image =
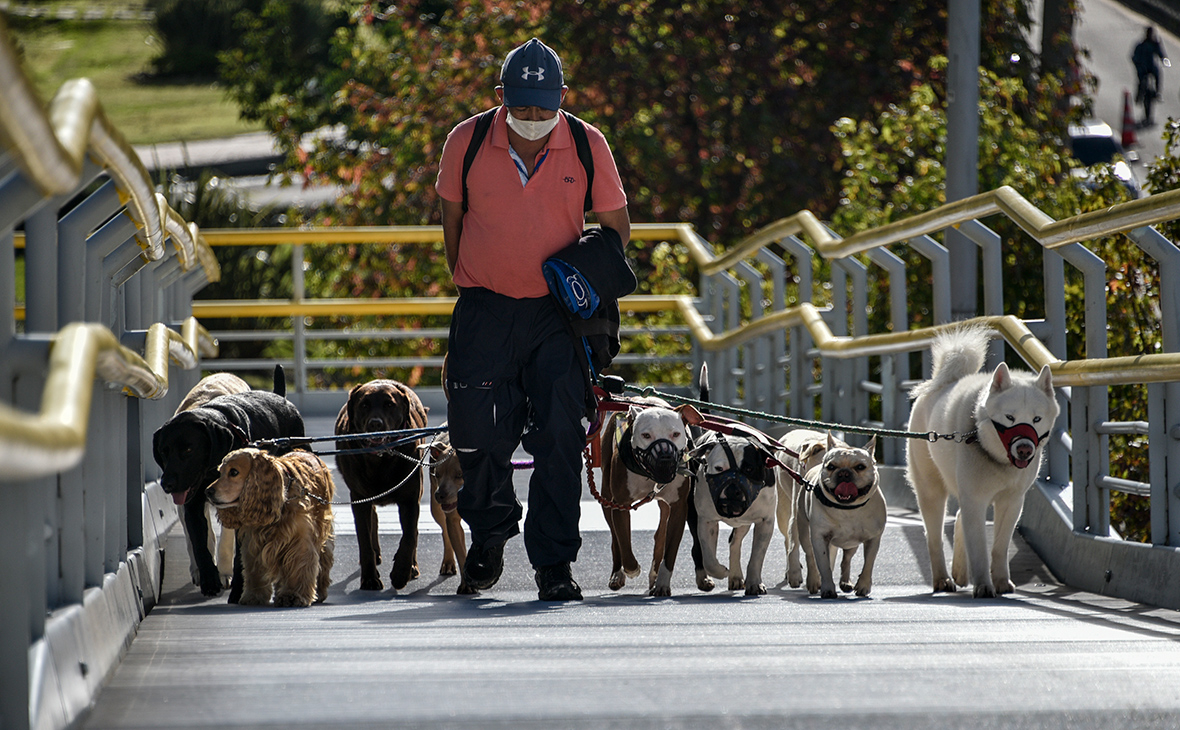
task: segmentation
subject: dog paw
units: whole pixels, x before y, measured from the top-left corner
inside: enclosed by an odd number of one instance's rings
[[[799,588],[803,583],[803,576],[801,571],[788,570],[785,580],[791,588]]]
[[[997,579],[993,578],[993,584],[997,595],[1007,594],[1015,591],[1015,584],[1010,580],[1005,578],[1001,579]]]
[[[306,607],[311,605],[311,601],[307,597],[292,593],[287,594],[279,594],[274,597],[274,607]]]
[[[745,588],[745,595],[749,596],[764,595],[767,593],[766,586],[760,582],[758,583],[750,583]]]
[[[736,577],[730,577],[728,583],[728,587],[730,591],[744,590],[745,586],[744,577],[738,576]]]
[[[371,591],[380,591],[384,589],[384,585],[382,581],[379,577],[372,577],[368,578],[362,578],[360,585],[360,590]]]
[[[636,563],[633,567],[629,566],[624,566],[623,572],[627,577],[634,578],[640,575],[641,571],[640,566]]]
[[[270,604],[270,594],[258,592],[254,593],[247,592],[242,595],[239,600],[239,604],[245,606],[266,606]]]
[[[813,580],[809,578],[806,582],[806,587],[809,594],[812,595],[819,593],[821,585],[821,581],[817,578]]]
[[[838,598],[838,594],[834,587],[831,588],[823,589],[820,593],[821,599],[834,599]]]
[[[200,584],[201,594],[207,596],[216,596],[220,595],[223,589],[222,583],[220,577],[215,575],[206,580],[202,580]]]
[[[670,585],[655,585],[650,588],[647,595],[654,597],[670,597],[672,593]]]
[[[936,579],[933,583],[933,590],[935,593],[940,592],[946,592],[951,593],[956,592],[957,588],[955,583],[948,577],[945,577],[940,579]]]
[[[996,592],[993,586],[989,584],[980,584],[975,586],[973,593],[974,598],[996,598]]]
[[[613,573],[612,574],[608,582],[608,587],[614,591],[620,590],[626,584],[626,574],[621,570]]]
[[[439,572],[439,576],[452,576],[458,573],[457,564],[454,560],[449,561],[444,561],[441,565]]]
[[[871,583],[867,581],[859,581],[859,579],[855,589],[855,594],[859,597],[865,597],[869,595],[872,589]]]
[[[698,589],[704,592],[710,592],[715,588],[715,584],[712,578],[711,578],[702,571],[697,571],[696,582]]]
[[[456,595],[476,595],[480,592],[473,588],[464,582],[461,582],[456,591]]]
[[[851,581],[841,580],[839,585],[841,592],[848,593],[853,591],[854,587]]]

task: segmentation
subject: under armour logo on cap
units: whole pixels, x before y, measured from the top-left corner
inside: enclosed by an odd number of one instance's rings
[[[508,107],[535,106],[556,111],[560,106],[564,83],[561,60],[554,51],[539,40],[535,38],[512,50],[507,56],[502,67],[500,80],[503,87],[504,103]]]

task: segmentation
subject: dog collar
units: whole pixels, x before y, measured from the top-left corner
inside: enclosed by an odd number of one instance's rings
[[[1025,468],[1031,463],[1031,459],[1026,460],[1019,458],[1017,451],[1020,446],[1028,444],[1035,450],[1039,447],[1040,442],[1048,437],[1049,431],[1040,436],[1031,424],[1025,423],[1016,424],[1006,427],[993,420],[992,423],[995,428],[1003,446],[1009,462],[1017,468]]]

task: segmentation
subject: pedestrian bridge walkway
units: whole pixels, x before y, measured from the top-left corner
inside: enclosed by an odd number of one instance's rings
[[[878,460],[893,509],[870,598],[822,601],[778,584],[763,598],[695,590],[682,548],[672,599],[647,598],[639,585],[607,591],[608,543],[587,501],[585,545],[575,571],[588,596],[581,604],[539,604],[519,541],[509,544],[507,575],[495,589],[475,598],[454,596],[455,580],[434,577],[439,534],[426,533],[419,553],[424,575],[400,593],[358,591],[356,541],[342,528],[328,603],[303,610],[258,610],[203,598],[189,584],[175,507],[158,486],[150,439],[204,372],[288,370],[291,402],[325,435],[349,385],[379,374],[403,372],[437,383],[438,355],[385,351],[388,342],[427,342],[444,353],[451,297],[337,299],[307,292],[303,278],[322,246],[377,246],[428,259],[442,256],[439,227],[201,231],[170,209],[84,79],[64,85],[45,113],[0,31],[0,357],[0,729],[79,727],[799,727],[995,728],[1180,727],[1176,608],[1180,600],[1180,249],[1153,226],[1180,219],[1180,190],[1057,221],[1007,186],[843,238],[803,210],[717,248],[684,223],[635,224],[632,239],[690,261],[700,279],[622,300],[627,351],[615,364],[641,387],[652,372],[709,365],[715,405],[768,430],[815,417],[848,434],[906,429],[909,389],[928,373],[928,343],[959,316],[971,315],[996,333],[989,359],[1051,369],[1062,414],[1049,435],[1043,472],[1027,497],[1014,554],[1017,594],[994,600],[931,593],[921,531],[904,485],[904,440],[883,437]],[[1107,246],[1134,247],[1145,256],[1148,352],[1109,352],[1110,314],[1126,295],[1108,293]],[[223,274],[217,257],[244,245],[261,260],[276,246],[289,254],[291,287],[270,300],[207,301],[193,297]],[[992,228],[1000,222],[1040,249],[1040,282],[1014,282],[1044,301],[1004,302],[1007,244]],[[953,237],[968,241],[982,291],[979,311],[952,316]],[[1125,541],[1111,522],[1111,493],[1141,499],[1149,542]],[[222,357],[219,342],[273,343],[267,357]],[[368,341],[373,353],[336,356],[330,342]],[[768,575],[783,574],[781,543],[772,549]],[[1132,454],[1134,464],[1112,463],[1111,453]],[[650,542],[650,517],[636,543]]]
[[[1014,596],[978,602],[967,593],[931,595],[923,532],[916,513],[894,509],[890,518],[870,598],[823,601],[781,584],[757,599],[720,589],[708,594],[696,591],[686,550],[676,572],[673,598],[647,598],[638,584],[615,593],[605,587],[610,565],[609,534],[590,525],[575,573],[587,597],[582,603],[539,603],[520,539],[509,542],[504,579],[479,597],[455,596],[458,579],[434,575],[441,555],[441,534],[426,533],[419,553],[424,575],[401,591],[361,592],[352,536],[339,538],[335,580],[326,603],[306,610],[250,609],[203,597],[189,582],[179,535],[167,539],[164,591],[83,725],[87,728],[369,727],[374,728],[898,728],[1175,728],[1180,721],[1180,620],[1174,612],[1073,590],[1056,582],[1022,539],[1013,549]],[[777,539],[767,562],[768,575],[781,582],[786,562]],[[650,530],[637,535],[641,555],[650,555]],[[583,503],[586,514],[600,512],[594,503]]]
[[[606,586],[610,562],[609,534],[597,503],[583,502],[583,549],[574,570],[587,599],[580,603],[539,603],[520,539],[509,541],[501,584],[477,597],[455,595],[457,577],[438,577],[442,535],[426,515],[419,557],[423,575],[401,591],[361,592],[350,513],[338,508],[337,566],[327,602],[308,609],[273,610],[230,606],[221,598],[205,598],[190,582],[180,531],[168,534],[162,595],[84,722],[86,728],[370,727],[495,728],[1010,728],[1175,728],[1180,721],[1180,619],[1176,612],[1086,593],[1060,584],[1021,538],[1011,550],[1015,595],[979,602],[966,593],[932,595],[922,522],[909,508],[892,508],[870,598],[824,601],[782,584],[786,556],[777,538],[767,559],[768,595],[754,598],[720,588],[705,594],[696,589],[686,548],[675,573],[673,598],[646,598],[642,581],[612,593]],[[649,555],[657,506],[649,504],[635,512],[636,546],[642,563]],[[387,551],[396,543],[395,517],[383,538]],[[324,418],[311,428],[331,428]]]

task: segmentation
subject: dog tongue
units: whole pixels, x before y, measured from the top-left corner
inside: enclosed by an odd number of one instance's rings
[[[858,496],[858,490],[856,486],[853,482],[845,481],[837,484],[834,490],[836,497],[844,501],[848,501]]]
[[[182,492],[176,492],[171,495],[176,505],[183,505],[187,500],[188,492],[187,490]]]

